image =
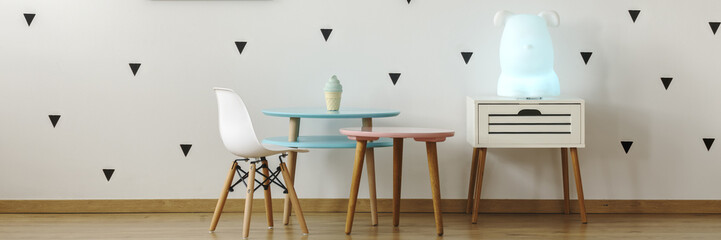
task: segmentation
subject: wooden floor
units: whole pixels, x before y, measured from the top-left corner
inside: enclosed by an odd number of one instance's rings
[[[256,213],[253,217],[249,239],[316,239],[321,240],[358,239],[407,239],[411,240],[422,239],[576,239],[721,239],[721,214],[589,214],[589,224],[579,224],[579,215],[547,214],[482,214],[477,225],[470,224],[470,215],[458,214],[444,214],[445,236],[436,238],[433,215],[429,213],[407,213],[401,215],[401,227],[395,228],[391,227],[391,214],[380,214],[379,226],[373,227],[369,224],[370,218],[368,213],[357,213],[352,235],[348,236],[343,233],[345,213],[308,213],[306,216],[311,234],[307,236],[302,236],[299,227],[293,222],[285,227],[277,220],[282,219],[280,213],[276,213],[275,229],[267,229],[264,213]],[[216,232],[212,234],[207,231],[211,215],[207,213],[160,213],[158,214],[0,214],[0,239],[241,239],[242,213],[224,213]]]

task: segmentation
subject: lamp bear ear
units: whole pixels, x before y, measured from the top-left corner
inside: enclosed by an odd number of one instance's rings
[[[558,27],[560,23],[560,18],[557,12],[550,10],[546,11],[543,11],[537,15],[544,19],[545,19],[546,22],[548,26],[554,27]]]
[[[497,12],[494,17],[494,25],[497,26],[501,26],[505,24],[506,20],[509,16],[513,15],[513,13],[505,10],[503,10]]]

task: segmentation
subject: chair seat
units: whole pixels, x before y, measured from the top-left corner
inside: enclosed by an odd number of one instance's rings
[[[355,148],[357,142],[349,139],[345,136],[341,135],[324,135],[322,136],[299,136],[297,142],[289,142],[287,136],[282,136],[266,138],[263,140],[263,144],[271,144],[285,147],[302,148]],[[392,139],[386,138],[381,138],[376,141],[370,142],[366,146],[370,148],[385,147],[389,147],[393,145]]]
[[[243,154],[236,154],[237,156],[250,159],[266,157],[285,153],[290,152],[298,152],[303,153],[308,151],[307,149],[297,148],[290,148],[282,146],[278,146],[273,144],[261,144],[262,148],[260,149],[256,149],[255,151],[247,152]]]

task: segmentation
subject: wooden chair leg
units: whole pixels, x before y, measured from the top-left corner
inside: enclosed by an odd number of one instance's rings
[[[473,205],[474,193],[476,179],[476,175],[478,163],[478,154],[480,149],[478,148],[474,148],[473,150],[472,157],[472,161],[470,171],[469,185],[467,199],[466,214],[471,213]]]
[[[300,118],[295,118],[291,117],[289,121],[289,131],[288,140],[293,142],[297,141],[299,134],[300,122]],[[288,168],[291,180],[294,181],[296,169],[297,152],[289,152],[287,160]],[[291,210],[292,206],[288,194],[286,194],[285,197],[283,207],[284,205],[283,218],[283,224],[288,225],[290,221]]]
[[[290,200],[290,196],[286,193],[284,201],[283,223],[283,224],[288,225],[290,221],[290,217],[292,210],[292,205]],[[290,152],[287,161],[288,170],[290,175],[289,178],[290,180],[294,181],[296,164],[297,154],[296,152]]]
[[[355,212],[359,188],[362,172],[363,164],[367,141],[365,140],[358,140],[356,146],[356,150],[354,167],[352,177],[348,208],[347,213],[345,231],[346,234],[350,234],[352,229],[353,220]]]
[[[367,148],[365,156],[366,160],[366,164],[367,170],[369,191],[371,218],[371,226],[378,226],[377,202],[376,193],[376,179],[375,175],[374,152],[374,148]]]
[[[432,193],[434,213],[435,218],[436,228],[438,236],[443,236],[443,224],[441,204],[441,195],[439,173],[438,166],[436,142],[426,142],[426,146],[430,179]]]
[[[570,206],[569,185],[568,164],[568,153],[567,148],[561,148],[562,164],[563,189],[564,193],[564,214],[570,214]]]
[[[252,163],[249,172],[249,177],[245,180],[247,180],[247,190],[245,203],[244,216],[243,229],[242,236],[245,240],[249,235],[250,226],[250,222],[252,213],[252,206],[254,190],[255,177],[256,167],[256,163]]]
[[[269,166],[267,161],[262,159],[261,164],[265,166],[262,170],[263,174],[263,175],[267,176],[264,179],[264,183],[267,184],[267,187],[264,187],[264,199],[266,215],[267,220],[268,228],[273,228],[273,216],[272,201],[272,197],[270,185],[271,185],[269,171]]]
[[[288,168],[284,163],[280,163],[281,171],[283,175],[290,200],[293,206],[293,210],[294,210],[302,231],[306,236],[309,232],[297,195],[296,191],[294,187],[293,181],[290,175]]]
[[[399,226],[400,203],[401,197],[401,191],[402,169],[403,141],[403,138],[394,138],[393,141],[393,226]]]
[[[583,190],[580,172],[579,160],[578,159],[577,148],[571,148],[570,151],[573,164],[575,178],[578,198],[579,207],[579,211],[581,216],[581,222],[585,224],[587,223],[587,218],[586,214],[585,203],[583,194]]]
[[[217,203],[211,223],[209,230],[211,232],[215,231],[224,207],[228,194],[231,185],[235,174],[235,170],[237,166],[237,162],[234,161],[230,169],[228,174],[222,191]]]
[[[476,225],[478,218],[478,214],[480,206],[481,195],[483,178],[487,151],[487,148],[480,148],[479,156],[479,160],[477,169],[474,195],[474,203],[472,215],[472,223]]]

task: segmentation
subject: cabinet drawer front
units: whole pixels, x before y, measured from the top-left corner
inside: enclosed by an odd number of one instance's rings
[[[488,128],[488,134],[510,134],[514,133],[516,134],[520,133],[537,134],[541,133],[550,134],[571,134],[571,124],[565,125],[495,125],[491,124]]]
[[[496,125],[516,123],[570,123],[571,115],[567,116],[529,116],[519,117],[497,116],[488,116],[489,121],[490,125]]]
[[[479,122],[478,131],[478,140],[479,144],[487,144],[491,145],[502,144],[506,144],[510,147],[514,144],[580,144],[582,135],[581,116],[581,108],[580,104],[566,104],[550,105],[478,105]]]

